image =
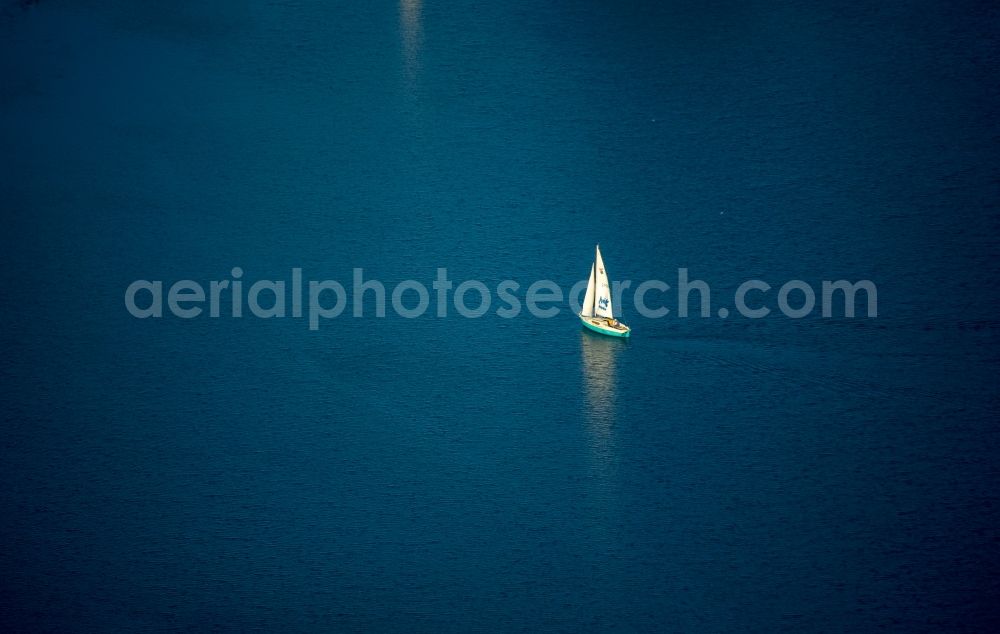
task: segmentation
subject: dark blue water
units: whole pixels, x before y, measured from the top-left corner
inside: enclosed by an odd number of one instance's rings
[[[992,607],[998,594],[1000,289],[999,13],[987,4],[904,2],[799,7],[779,4],[582,2],[433,3],[258,3],[6,2],[0,14],[0,245],[3,298],[0,334],[0,626],[9,630],[744,631],[982,631],[1000,626]],[[643,318],[625,302],[630,342],[590,336],[566,307],[553,319],[423,315],[415,319],[340,316],[311,332],[304,318],[133,319],[123,306],[124,289],[134,280],[224,279],[239,265],[246,280],[287,279],[295,266],[309,279],[350,280],[354,266],[391,286],[409,277],[429,284],[440,266],[455,280],[483,281],[552,279],[567,288],[586,274],[598,240],[614,279],[675,281],[678,266],[712,285],[713,313],[743,280],[760,277],[776,289],[787,280],[873,280],[878,286],[878,318],[784,318]]]

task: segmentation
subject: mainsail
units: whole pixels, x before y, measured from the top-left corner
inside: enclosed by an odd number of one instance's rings
[[[596,280],[596,295],[594,305],[594,314],[602,317],[613,318],[612,295],[610,285],[599,247],[596,247],[595,271],[593,273]],[[590,289],[588,285],[588,296]]]

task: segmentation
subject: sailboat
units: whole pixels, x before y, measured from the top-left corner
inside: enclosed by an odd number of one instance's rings
[[[580,318],[585,327],[601,334],[617,337],[630,337],[630,328],[613,317],[612,292],[599,246],[597,244],[595,259],[592,266]]]

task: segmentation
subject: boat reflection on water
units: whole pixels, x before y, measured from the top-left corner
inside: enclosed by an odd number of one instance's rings
[[[603,336],[581,329],[581,359],[586,389],[586,398],[588,423],[597,428],[596,431],[602,436],[608,436],[614,421],[617,396],[617,378],[616,373],[617,357],[624,342],[620,340]]]
[[[606,485],[617,464],[615,433],[616,429],[618,386],[617,368],[619,357],[627,344],[627,340],[603,336],[581,328],[580,334],[581,350],[581,363],[584,382],[587,431],[595,463],[596,475]]]
[[[400,25],[402,37],[403,60],[405,76],[408,92],[412,94],[415,90],[421,64],[420,53],[423,37],[422,20],[421,16],[422,8],[422,0],[400,0]]]

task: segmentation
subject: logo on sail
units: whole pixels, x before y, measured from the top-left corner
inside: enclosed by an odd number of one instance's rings
[[[605,297],[603,297],[599,299],[598,303],[601,308],[607,308],[608,303],[609,299]]]

